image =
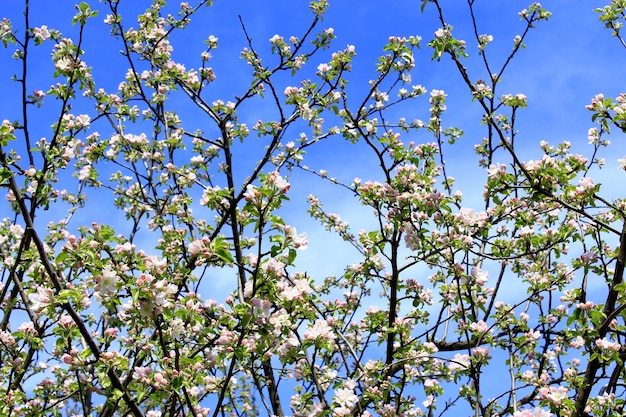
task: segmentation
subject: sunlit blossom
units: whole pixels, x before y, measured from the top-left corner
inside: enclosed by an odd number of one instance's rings
[[[37,313],[41,312],[44,309],[49,305],[52,299],[53,294],[53,290],[42,286],[38,286],[35,292],[28,295],[28,298],[31,303],[31,308]]]

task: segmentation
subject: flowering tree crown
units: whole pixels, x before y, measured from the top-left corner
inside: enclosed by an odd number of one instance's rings
[[[321,26],[330,4],[324,0],[309,2],[310,25],[295,35],[259,39],[240,17],[243,48],[236,53],[245,63],[248,78],[227,89],[221,83],[221,38],[207,32],[191,58],[179,36],[212,11],[210,0],[173,4],[158,0],[131,19],[130,1],[108,0],[76,5],[71,37],[49,25],[31,26],[27,1],[22,22],[1,20],[2,60],[16,59],[19,109],[0,124],[0,184],[7,200],[0,223],[0,394],[0,414],[8,416],[402,416],[467,415],[484,416],[559,416],[624,415],[624,271],[626,235],[624,199],[609,197],[596,178],[610,146],[608,135],[625,130],[626,94],[610,99],[598,94],[590,102],[589,157],[572,152],[572,144],[541,142],[533,159],[522,159],[517,121],[529,103],[523,92],[498,93],[513,58],[522,50],[531,30],[552,17],[538,2],[519,12],[519,25],[500,68],[491,60],[494,35],[480,33],[482,23],[472,0],[466,6],[475,34],[459,39],[440,0],[422,0],[422,8],[440,27],[426,38],[389,36],[370,81],[353,87],[351,73],[356,70],[358,45],[336,46],[334,29]],[[477,203],[457,189],[450,157],[465,139],[460,128],[446,125],[448,93],[440,87],[427,88],[413,81],[419,48],[426,46],[434,61],[452,62],[482,118],[484,138],[473,143]],[[322,276],[302,259],[302,250],[312,252],[303,215],[307,214],[346,248],[336,257],[343,263],[333,276]],[[89,63],[89,36],[102,19],[121,53],[122,79],[112,87]],[[370,216],[359,230],[326,207],[336,202],[310,193],[306,208],[289,198],[310,188],[347,196]],[[366,167],[343,163],[351,178],[331,177],[320,158],[346,145],[369,162]],[[622,45],[623,3],[616,0],[596,12]],[[50,53],[52,86],[37,85],[30,70],[41,52]]]

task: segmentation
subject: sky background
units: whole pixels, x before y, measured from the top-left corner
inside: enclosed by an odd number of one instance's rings
[[[613,98],[625,89],[626,50],[603,27],[593,10],[609,1],[555,0],[541,2],[553,14],[549,22],[540,22],[525,41],[527,47],[516,56],[498,88],[498,95],[524,93],[530,106],[518,113],[518,143],[523,143],[521,159],[540,159],[539,141],[544,140],[554,144],[568,139],[577,152],[588,155],[587,130],[592,126],[591,113],[584,108],[598,92]],[[464,192],[466,205],[480,208],[485,173],[477,169],[473,146],[482,139],[486,128],[480,124],[480,110],[447,56],[440,62],[431,62],[432,52],[426,45],[440,25],[431,4],[421,13],[421,1],[333,0],[321,27],[332,27],[337,38],[329,50],[308,62],[309,74],[333,52],[351,44],[356,46],[357,55],[349,78],[351,87],[358,97],[373,77],[376,61],[389,37],[419,35],[424,39],[422,49],[417,55],[412,84],[421,84],[429,90],[442,88],[448,95],[448,108],[443,124],[461,128],[466,133],[455,146],[444,150],[450,174],[457,179],[457,188]],[[197,15],[188,29],[172,38],[175,59],[190,68],[198,68],[204,40],[213,35],[219,38],[219,47],[213,54],[212,64],[219,79],[210,87],[212,97],[226,101],[245,90],[250,83],[249,70],[238,54],[247,43],[239,22],[240,14],[258,51],[269,55],[269,38],[277,33],[285,37],[301,35],[311,20],[307,1],[291,0],[258,1],[248,0],[216,0],[214,6]],[[283,212],[287,222],[309,235],[309,250],[299,253],[298,266],[319,278],[340,274],[345,265],[358,260],[357,253],[348,249],[337,237],[324,231],[304,214],[306,195],[317,194],[329,211],[338,213],[358,229],[372,224],[375,219],[368,209],[361,208],[350,193],[297,171],[291,178],[290,203]],[[126,73],[127,67],[119,53],[120,44],[108,37],[108,28],[102,21],[108,13],[102,4],[91,1],[92,8],[102,10],[88,25],[85,34],[85,61],[92,67],[96,84],[113,92]],[[486,51],[496,69],[512,49],[513,39],[525,26],[516,13],[530,3],[516,0],[475,0],[480,33],[494,35],[494,41]],[[307,156],[307,165],[349,182],[355,177],[372,180],[372,156],[337,138],[320,145]],[[74,13],[73,1],[32,0],[31,5],[31,26],[47,25],[58,29],[68,37],[76,37],[76,28],[69,24]],[[473,80],[489,77],[479,65],[465,0],[448,0],[441,3],[457,38],[468,39],[468,66]],[[10,60],[10,48],[0,52],[0,86],[4,96],[0,101],[0,119],[19,119],[17,84],[9,79],[18,69],[16,61]],[[616,160],[626,155],[623,135],[615,133],[610,140],[615,144],[606,155],[608,165],[594,178],[605,185],[605,195],[616,196],[623,192],[626,173],[617,170]],[[111,214],[110,197],[93,194],[85,211],[78,211],[73,226],[95,222],[111,223],[121,231],[125,230],[123,213]],[[52,81],[51,43],[33,50],[29,75],[29,89],[48,89]],[[0,3],[0,15],[10,18],[18,30],[23,30],[21,16],[23,2],[10,0]],[[146,0],[122,1],[125,28],[137,25],[135,15],[150,4]],[[428,120],[427,97],[400,109],[395,116]],[[49,137],[54,113],[36,112],[33,119],[39,121],[34,137]],[[206,123],[197,117],[192,106],[182,99],[175,109],[189,125]],[[219,290],[233,289],[231,270],[219,271],[223,279],[213,281],[212,297],[218,298]],[[239,116],[251,126],[259,119],[267,117],[270,111],[259,105]],[[241,147],[240,152],[251,166],[255,164],[254,151]],[[62,210],[53,210],[45,215],[54,220],[66,216]],[[93,113],[92,108],[77,105],[73,113]],[[432,141],[432,137],[422,134],[405,140]],[[301,76],[281,81],[286,85],[298,85]],[[7,205],[1,205],[0,218],[11,216]],[[151,252],[150,235],[145,235],[146,251]],[[55,103],[47,98],[46,105],[53,109]],[[299,131],[293,130],[293,140]]]
[[[498,86],[497,95],[523,93],[528,97],[528,108],[518,112],[517,125],[521,156],[526,160],[541,158],[540,140],[556,143],[568,139],[577,153],[590,154],[586,131],[593,125],[585,106],[597,92],[613,98],[624,89],[623,70],[626,64],[626,51],[602,24],[593,9],[604,5],[605,1],[552,0],[541,4],[553,14],[548,22],[540,22],[525,40],[526,48],[516,55]],[[331,52],[355,44],[357,53],[349,79],[351,91],[360,101],[369,80],[375,77],[375,65],[389,36],[422,36],[422,49],[417,52],[412,84],[421,84],[427,88],[445,90],[448,96],[444,125],[458,127],[466,133],[456,145],[443,149],[449,174],[457,179],[456,187],[464,193],[466,205],[480,208],[485,172],[478,170],[472,147],[485,135],[485,127],[480,124],[481,111],[448,58],[436,63],[431,60],[432,52],[426,45],[440,25],[432,4],[420,13],[421,1],[400,0],[384,3],[367,0],[357,2],[334,0],[320,27],[334,29],[335,39],[330,49],[313,58],[296,78],[283,78],[278,85],[298,85],[301,78],[312,77],[317,65],[328,60]],[[246,0],[215,0],[213,7],[201,9],[186,30],[172,36],[173,58],[191,68],[199,68],[199,55],[205,48],[203,41],[212,35],[219,39],[219,48],[212,52],[211,63],[218,77],[208,90],[208,101],[215,99],[229,100],[245,91],[250,82],[250,69],[238,55],[247,42],[238,17],[243,21],[257,51],[271,62],[269,38],[276,34],[301,36],[312,20],[307,1],[279,0],[270,2]],[[335,236],[324,231],[304,214],[306,196],[312,193],[319,196],[327,209],[353,224],[355,232],[375,222],[370,210],[359,206],[349,192],[301,172],[294,172],[291,177],[290,203],[282,212],[288,223],[309,234],[309,250],[299,253],[298,266],[320,277],[340,274],[344,266],[359,258],[357,253],[349,249]],[[109,28],[102,22],[108,13],[107,6],[92,0],[91,7],[101,12],[86,25],[84,42],[85,60],[91,68],[97,85],[114,92],[129,67],[119,53],[121,45],[109,36]],[[485,50],[493,69],[499,67],[512,49],[513,40],[525,27],[517,13],[530,4],[522,1],[498,1],[476,0],[475,8],[479,33],[492,34],[495,40]],[[349,183],[354,177],[377,180],[372,156],[338,137],[312,148],[306,158],[306,164]],[[488,78],[477,54],[466,1],[458,0],[442,1],[444,13],[457,38],[466,39],[469,58],[465,63],[473,80]],[[77,39],[77,27],[70,24],[75,2],[34,0],[30,4],[30,25],[60,29],[64,36]],[[7,99],[0,101],[1,118],[19,119],[19,108],[11,98],[18,97],[18,85],[9,78],[19,70],[10,47],[0,55],[0,85]],[[123,214],[111,216],[110,195],[91,195],[87,210],[79,211],[72,222],[74,226],[96,222],[112,223],[121,233],[125,228]],[[622,135],[616,134],[611,138],[614,145],[606,156],[607,166],[595,180],[605,185],[605,193],[614,196],[620,195],[625,174],[616,170],[616,160],[626,154]],[[47,43],[30,51],[29,89],[47,89],[55,80],[51,78],[53,67],[50,57],[51,44]],[[186,99],[174,96],[169,100],[190,131],[196,126],[211,132],[207,122]],[[428,104],[425,96],[389,113],[391,119],[399,117],[428,119]],[[150,1],[121,1],[124,28],[137,27],[136,17]],[[23,30],[22,1],[7,1],[0,4],[0,14],[11,19],[17,31]],[[55,115],[53,111],[31,113],[37,127],[34,138],[49,137]],[[244,109],[239,118],[252,126],[259,119],[271,117],[271,111],[261,103]],[[254,132],[247,143],[239,149],[242,165],[253,167],[259,147],[253,141]],[[93,114],[91,105],[77,101],[73,112]],[[406,141],[431,142],[432,137],[424,133],[405,137]],[[54,221],[66,215],[59,208],[47,215]],[[225,288],[231,288],[230,271],[223,271]],[[48,97],[45,108],[52,110],[57,103]],[[141,133],[143,126],[128,126],[131,133]],[[91,132],[101,129],[105,137],[106,125],[93,125]],[[152,237],[147,233],[144,237],[148,251]],[[291,132],[294,141],[300,132],[296,129]],[[199,206],[195,213],[202,216]]]

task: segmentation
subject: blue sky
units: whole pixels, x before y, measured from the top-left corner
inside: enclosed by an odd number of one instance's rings
[[[613,97],[623,91],[626,51],[602,26],[593,10],[609,1],[552,0],[541,3],[554,14],[548,22],[541,22],[525,41],[527,47],[516,56],[499,87],[499,93],[525,93],[530,106],[518,114],[519,142],[523,142],[523,159],[541,159],[539,141],[544,140],[554,143],[569,139],[579,153],[588,154],[587,129],[592,126],[590,113],[584,107],[597,92]],[[419,35],[424,39],[422,50],[418,52],[412,84],[423,84],[428,90],[443,89],[448,93],[448,111],[444,121],[447,126],[455,126],[466,131],[459,143],[446,151],[446,158],[468,205],[478,205],[482,193],[484,176],[477,170],[472,148],[484,135],[484,126],[480,125],[480,110],[447,57],[440,62],[431,62],[432,52],[425,46],[440,25],[436,20],[433,7],[428,5],[423,15],[420,11],[421,2],[416,0],[374,1],[333,0],[322,27],[332,27],[337,38],[329,50],[316,57],[308,64],[311,72],[335,50],[354,44],[358,53],[350,79],[357,96],[374,76],[375,62],[390,35],[403,36]],[[237,16],[242,18],[258,50],[270,53],[268,39],[277,33],[286,37],[300,35],[310,20],[306,1],[278,0],[269,2],[249,0],[216,0],[214,6],[197,15],[189,29],[173,38],[175,50],[174,57],[189,68],[198,67],[204,40],[211,34],[219,38],[220,46],[214,53],[213,65],[218,77],[211,94],[226,101],[245,89],[250,81],[248,68],[238,55],[246,41]],[[310,176],[294,173],[292,177],[291,203],[283,212],[288,222],[309,234],[309,249],[299,255],[299,266],[320,276],[341,273],[344,266],[357,259],[356,253],[347,252],[336,237],[323,231],[303,213],[304,200],[309,193],[318,194],[327,207],[355,225],[356,231],[374,220],[369,210],[356,205],[352,195],[339,188],[331,188]],[[121,80],[127,68],[118,52],[121,46],[108,37],[108,29],[102,22],[107,13],[104,5],[92,0],[92,7],[102,11],[86,28],[85,59],[92,68],[96,82],[108,90],[113,90]],[[513,38],[524,28],[517,12],[529,5],[522,1],[476,0],[479,33],[492,34],[495,40],[486,50],[497,67],[511,49]],[[337,138],[312,151],[306,164],[349,182],[354,177],[370,179],[373,161],[369,155]],[[70,37],[76,36],[76,28],[69,25],[74,10],[72,1],[32,0],[31,5],[31,24],[57,28]],[[477,60],[477,50],[472,42],[466,2],[458,0],[442,1],[455,35],[468,40],[469,59],[467,65],[474,79],[488,78]],[[8,77],[16,70],[9,49],[0,53],[0,86],[6,94],[0,104],[0,118],[11,119],[19,117],[15,103],[16,86]],[[626,155],[623,135],[615,134],[611,139],[614,145],[606,156],[608,164],[599,177],[610,195],[619,194],[625,173],[616,171],[616,160]],[[78,215],[74,223],[111,222],[123,232],[125,228],[122,213],[112,219],[106,197],[93,195],[86,212]],[[51,82],[52,63],[49,59],[50,43],[38,48],[30,70],[30,89],[47,89]],[[21,2],[4,2],[0,8],[0,15],[9,17],[20,27]],[[427,98],[402,109],[407,118],[427,118]],[[138,12],[150,2],[121,0],[123,5],[132,5],[125,17],[125,27],[137,26],[131,11]],[[41,127],[34,137],[49,136],[50,116],[36,112]],[[239,116],[251,125],[266,114],[261,106]],[[202,126],[204,121],[191,116],[194,109],[181,100],[179,114]],[[47,214],[52,219],[63,217],[64,213],[56,211]],[[8,206],[0,207],[0,217],[9,216]],[[227,269],[224,273],[224,289],[231,283]],[[77,109],[75,113],[93,113],[92,108]],[[298,85],[297,77],[283,83]],[[433,140],[426,135],[413,140]],[[46,104],[55,106],[49,98]]]
[[[541,139],[554,143],[569,139],[579,153],[588,154],[587,129],[592,126],[590,114],[584,107],[596,93],[616,96],[623,87],[623,69],[626,64],[626,51],[602,26],[592,8],[604,6],[602,1],[553,0],[541,3],[554,14],[548,22],[540,22],[525,41],[527,47],[516,56],[498,87],[498,93],[527,94],[529,106],[518,114],[518,143],[523,143],[523,159],[539,159],[542,154],[538,146]],[[352,91],[359,97],[374,73],[376,60],[390,35],[401,36],[420,35],[424,44],[417,54],[412,83],[424,85],[428,90],[443,89],[448,95],[448,110],[443,123],[465,130],[465,134],[454,147],[444,150],[450,173],[465,196],[465,204],[480,207],[484,176],[477,170],[472,148],[485,134],[480,122],[480,111],[447,56],[440,62],[431,61],[432,53],[426,45],[440,25],[431,4],[421,14],[419,1],[403,0],[385,3],[368,0],[357,2],[333,0],[321,27],[332,27],[337,38],[331,47],[309,62],[308,76],[334,51],[351,44],[356,46],[357,55],[349,78]],[[239,51],[247,44],[238,19],[240,14],[258,52],[269,54],[269,38],[277,33],[286,37],[301,34],[311,20],[307,2],[286,0],[267,2],[247,0],[216,0],[214,5],[195,16],[190,27],[173,38],[174,58],[190,68],[199,66],[199,53],[204,50],[203,40],[211,34],[219,38],[219,48],[213,52],[212,64],[218,77],[210,92],[212,97],[226,101],[245,89],[249,82],[249,68],[239,57]],[[358,259],[357,253],[345,248],[337,237],[324,231],[304,214],[306,196],[311,193],[318,195],[329,209],[354,225],[355,231],[372,224],[375,219],[369,209],[357,206],[351,193],[296,171],[292,176],[291,200],[283,213],[288,223],[309,234],[310,248],[299,255],[299,268],[321,277],[342,272],[344,266]],[[85,61],[92,67],[96,83],[110,91],[114,90],[128,68],[119,54],[120,45],[108,36],[108,28],[102,21],[108,13],[104,5],[94,1],[91,6],[101,14],[88,23],[85,35]],[[517,13],[529,5],[521,1],[476,1],[479,33],[492,34],[495,41],[485,50],[496,69],[512,48],[512,39],[525,28]],[[338,138],[322,144],[307,155],[306,164],[348,182],[355,178],[372,179],[372,156]],[[473,79],[488,78],[478,59],[465,1],[443,1],[444,12],[457,37],[468,40],[469,58],[466,62]],[[74,12],[73,1],[53,2],[34,0],[31,4],[31,26],[45,25],[61,30],[65,36],[76,37],[78,29],[69,24]],[[92,195],[86,211],[77,213],[73,225],[112,221],[121,234],[126,228],[122,214],[111,217],[109,196]],[[29,88],[46,89],[54,81],[51,77],[50,44],[33,49]],[[600,172],[602,182],[608,186],[609,195],[620,193],[623,173],[615,169],[615,161],[626,154],[622,134],[612,136],[614,145],[607,157],[607,168]],[[0,85],[10,98],[18,91],[9,77],[17,68],[9,58],[10,48],[1,54]],[[121,1],[125,28],[137,25],[135,16],[150,3],[145,1]],[[424,97],[398,111],[397,116],[427,119],[427,101]],[[206,124],[186,101],[180,100],[176,108],[182,119],[202,127]],[[0,10],[21,31],[21,3],[14,2]],[[34,132],[35,137],[50,136],[51,113],[33,112],[33,118],[40,121],[41,131]],[[5,99],[0,104],[3,119],[16,119],[18,109],[12,101]],[[251,127],[258,118],[267,116],[262,105],[240,115]],[[92,108],[76,104],[73,112],[93,114]],[[65,216],[61,209],[46,214],[53,220]],[[281,81],[286,85],[297,85],[302,76]],[[246,146],[240,149],[244,158],[256,154]],[[406,140],[431,141],[432,137],[417,135]],[[230,286],[229,271],[223,271],[225,288]],[[152,237],[147,233],[144,241],[150,251]],[[2,217],[9,214],[5,206],[0,211]],[[54,107],[55,103],[49,98],[45,105]],[[299,132],[295,129],[291,134],[295,140]],[[142,127],[130,127],[138,134]],[[250,158],[244,163],[254,164],[256,160]]]
[[[537,155],[539,140],[559,141],[568,140],[585,150],[587,128],[591,126],[589,112],[583,108],[598,91],[612,97],[620,92],[621,71],[626,56],[620,44],[604,29],[592,9],[604,5],[603,1],[580,1],[555,0],[541,3],[554,14],[549,22],[542,22],[530,34],[526,42],[528,47],[516,56],[499,87],[499,93],[525,93],[528,97],[529,106],[518,118],[521,137],[528,144],[529,158]],[[356,90],[374,76],[374,65],[389,35],[403,36],[420,35],[424,40],[422,50],[418,55],[412,82],[433,89],[444,89],[448,94],[447,124],[463,129],[466,133],[462,143],[467,150],[482,137],[478,106],[470,101],[469,93],[450,62],[445,58],[439,63],[430,62],[431,53],[425,45],[440,24],[435,20],[434,7],[428,6],[424,14],[419,11],[421,2],[404,0],[391,2],[380,8],[380,2],[366,0],[358,2],[358,7],[347,1],[333,1],[322,26],[334,28],[337,37],[330,51],[354,44],[358,53],[351,78],[352,87]],[[214,5],[197,16],[189,29],[174,38],[175,57],[189,67],[197,67],[199,63],[197,58],[203,47],[202,41],[212,34],[220,39],[220,46],[214,53],[213,65],[219,78],[214,86],[215,97],[226,100],[247,86],[247,67],[238,57],[239,50],[246,44],[238,19],[241,15],[257,48],[269,52],[268,40],[275,32],[285,36],[300,33],[310,20],[306,2],[283,0],[270,2],[237,0],[227,1],[217,0]],[[100,15],[89,24],[86,31],[85,60],[92,66],[96,83],[113,90],[127,69],[118,53],[120,46],[109,38],[102,20],[107,13],[104,5],[92,1],[92,7],[101,9]],[[497,64],[511,48],[513,38],[524,27],[516,12],[527,6],[525,2],[478,1],[476,5],[480,33],[494,34],[494,42],[487,48],[487,53]],[[51,2],[36,0],[31,2],[31,24],[57,27],[70,37],[76,35],[76,28],[68,25],[73,12],[73,2]],[[442,2],[457,37],[468,39],[470,58],[468,66],[475,79],[485,78],[485,72],[476,66],[478,56],[472,44],[466,2]],[[41,61],[29,71],[33,88],[46,88],[50,83],[51,62],[45,60],[48,55],[48,46],[37,48]],[[132,9],[124,16],[126,28],[136,24],[131,13],[140,11],[149,1],[132,1]],[[13,1],[12,6],[4,6],[4,15],[19,15],[21,4]],[[2,69],[2,85],[10,90],[11,83],[6,77],[11,68]],[[11,114],[11,103],[6,99],[0,109]],[[308,64],[312,69],[323,60],[323,54]],[[131,2],[122,2],[122,11],[126,6]],[[332,160],[327,170],[333,171]]]

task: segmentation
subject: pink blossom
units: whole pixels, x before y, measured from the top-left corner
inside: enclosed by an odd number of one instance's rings
[[[147,367],[135,367],[134,370],[132,377],[144,383],[150,382],[148,378],[152,371],[151,368]]]
[[[590,105],[584,106],[589,110],[601,110],[604,106],[604,95],[602,94],[597,94],[592,100]]]
[[[59,70],[64,72],[69,70],[72,66],[72,61],[70,58],[64,57],[59,59],[55,62],[55,68]]]
[[[78,175],[78,179],[81,181],[88,179],[91,171],[91,165],[88,164],[88,165],[83,166],[80,170]]]
[[[582,310],[589,310],[593,309],[596,305],[596,303],[592,301],[589,300],[584,303],[579,303],[575,306],[579,309]]]
[[[602,349],[617,352],[621,349],[621,345],[617,342],[612,342],[605,338],[601,338],[603,339],[597,339],[595,342],[596,346]]]
[[[253,316],[264,320],[270,317],[273,305],[269,300],[263,300],[255,297],[249,302],[253,307]]]
[[[284,40],[285,39],[281,36],[277,34],[276,34],[270,38],[269,41],[270,43],[275,44],[279,42],[283,42]]]
[[[319,64],[317,68],[319,73],[321,74],[325,74],[326,73],[331,69],[330,65],[326,63],[321,63],[323,64]]]
[[[488,347],[475,347],[472,351],[474,357],[479,358],[488,359],[492,358],[489,352],[490,351]]]
[[[431,407],[436,404],[436,400],[435,396],[431,394],[427,396],[426,401],[425,399],[422,403],[423,406],[428,408]]]
[[[424,382],[424,387],[428,389],[431,389],[437,386],[438,385],[438,381],[433,379],[429,379],[425,381]]]
[[[52,289],[38,286],[35,293],[28,294],[28,298],[31,303],[31,307],[35,313],[39,313],[49,305],[51,301],[52,297],[54,293]]]
[[[201,239],[197,239],[190,244],[188,248],[188,252],[191,256],[195,256],[199,254],[203,249],[204,247],[204,243]]]
[[[488,176],[491,177],[501,176],[505,174],[506,172],[506,165],[502,164],[491,164],[488,168]]]
[[[551,403],[557,406],[561,405],[563,400],[567,399],[567,393],[568,391],[566,387],[542,387],[539,391],[539,395],[543,398],[547,400]]]
[[[290,234],[292,239],[293,239],[294,244],[294,248],[303,250],[307,249],[308,243],[307,234],[305,233],[299,234],[298,235],[295,227],[290,227]]]
[[[595,127],[588,129],[588,138],[589,144],[595,144],[598,142],[599,138],[599,132],[597,128]]]
[[[523,226],[519,231],[519,236],[522,237],[526,236],[530,236],[534,235],[535,231],[532,227],[528,226]]]
[[[474,210],[466,207],[462,207],[459,212],[455,217],[463,224],[470,227],[483,227],[489,218],[487,214],[483,211],[479,212],[474,212]]]
[[[582,348],[585,344],[585,341],[583,337],[581,336],[577,336],[574,340],[570,342],[570,347],[577,349],[578,349]]]
[[[351,414],[352,410],[349,408],[342,406],[341,406],[333,409],[333,416],[347,416]],[[318,414],[313,414],[316,415]]]
[[[295,279],[292,284],[285,282],[277,284],[277,288],[282,291],[280,294],[283,299],[290,301],[296,299],[300,299],[304,293],[305,296],[309,294],[313,291],[309,283],[306,279]]]
[[[484,285],[488,280],[489,275],[488,272],[481,269],[477,267],[475,267],[471,270],[471,274],[474,279],[475,279],[477,284],[480,285]]]
[[[340,388],[336,390],[334,396],[333,401],[343,407],[351,408],[359,400],[353,389],[345,388]]]
[[[448,95],[442,90],[432,89],[430,93],[430,97],[429,101],[431,104],[438,100],[443,100]]]
[[[285,96],[289,96],[298,92],[298,88],[297,87],[289,86],[285,88],[284,93]]]
[[[552,417],[551,413],[543,410],[543,409],[537,407],[533,409],[519,410],[514,413],[512,417]]]
[[[273,275],[278,278],[283,278],[284,272],[285,264],[279,260],[275,258],[270,258],[269,260],[262,264],[261,269],[267,273]]]
[[[286,193],[289,189],[290,188],[290,184],[283,178],[280,175],[277,171],[273,171],[270,175],[269,179],[270,183],[274,184],[275,187],[279,189],[282,193]]]
[[[470,329],[476,332],[480,333],[484,333],[488,330],[488,326],[487,325],[483,320],[479,320],[481,321],[475,322],[470,324]]]
[[[169,382],[167,378],[162,374],[162,373],[158,372],[154,374],[154,383],[155,387],[163,387],[167,386]]]
[[[63,314],[58,321],[58,325],[61,327],[66,328],[74,327],[75,324],[73,320],[70,316]]]
[[[0,330],[0,343],[1,343],[7,346],[11,346],[15,344],[15,339],[12,334],[8,331]]]
[[[101,275],[95,278],[98,283],[97,289],[101,297],[102,296],[112,295],[117,293],[117,285],[120,281],[120,278],[115,271],[114,272],[109,264],[101,271]]]
[[[325,339],[330,341],[334,341],[336,337],[333,332],[331,327],[326,320],[318,319],[313,325],[309,325],[308,329],[304,334],[305,339],[310,340],[314,340]]]
[[[581,256],[581,260],[586,264],[590,264],[595,262],[598,258],[597,254],[593,253],[595,252],[588,251],[586,252],[584,252]]]
[[[594,188],[593,179],[588,177],[584,177],[579,180],[578,186],[576,189],[577,193],[583,193],[586,191],[591,190]]]
[[[41,25],[43,26],[33,28],[33,32],[34,38],[38,40],[39,41],[44,41],[50,38],[50,32],[47,26],[45,25]]]
[[[118,333],[118,329],[116,328],[109,328],[104,331],[105,335],[110,337],[114,338],[116,337]]]
[[[216,343],[219,345],[225,345],[230,344],[233,340],[233,334],[231,331],[223,329],[220,336],[217,340]]]
[[[244,195],[245,200],[253,203],[256,204],[259,202],[262,195],[253,184],[248,184],[246,187],[246,191]]]
[[[468,368],[470,363],[470,359],[469,355],[465,354],[458,354],[458,353],[454,355],[453,359],[449,361],[448,367],[451,372],[454,372],[458,370],[464,370]]]

